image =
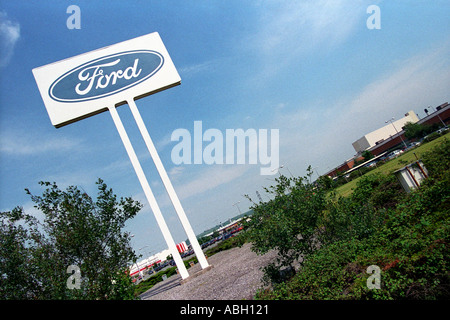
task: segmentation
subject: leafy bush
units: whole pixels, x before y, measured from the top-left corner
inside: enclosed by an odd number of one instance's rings
[[[429,176],[433,179],[440,179],[442,180],[448,177],[448,172],[450,169],[450,141],[444,137],[444,141],[440,144],[435,147],[432,151],[427,153],[423,155],[422,160],[429,173]]]
[[[221,242],[216,246],[207,250],[205,253],[209,256],[211,256],[219,252],[227,250],[235,247],[239,247],[243,245],[244,244],[246,240],[243,233],[241,233],[236,235]]]
[[[171,276],[175,274],[176,274],[176,267],[170,267],[165,270],[159,272],[152,276],[146,280],[141,282],[137,285],[136,286],[134,293],[135,297],[145,292],[161,281],[163,281],[162,276],[166,275],[168,279]]]
[[[407,194],[401,191],[393,178],[380,175],[363,177],[351,197],[338,199],[332,198],[328,201],[321,220],[321,248],[308,255],[302,265],[302,269],[291,280],[272,285],[273,289],[260,290],[256,295],[256,299],[448,299],[450,295],[450,276],[448,262],[450,251],[450,142],[446,140],[423,157],[423,161],[428,169],[430,178],[425,181],[419,189]],[[373,264],[381,269],[381,289],[368,289],[367,282],[369,275],[366,269]],[[386,206],[381,205],[387,200]]]
[[[325,206],[325,193],[324,189],[307,182],[308,178],[289,178],[281,176],[276,180],[279,184],[265,190],[274,195],[274,199],[264,203],[255,204],[252,208],[254,212],[251,221],[248,225],[247,240],[252,243],[252,250],[258,254],[264,254],[273,249],[277,250],[278,254],[276,261],[264,269],[266,278],[278,282],[277,272],[286,267],[293,271],[293,263],[298,260],[301,255],[306,256],[312,253],[318,246],[317,231],[320,214]],[[309,177],[313,174],[309,167]]]
[[[437,132],[434,132],[430,134],[424,138],[425,143],[426,142],[429,142],[436,139],[441,136],[441,134]]]
[[[360,205],[372,205],[375,209],[379,209],[383,208],[386,209],[394,207],[405,194],[403,189],[394,175],[386,176],[380,173],[376,174],[364,175],[357,183],[356,188],[351,196],[351,201]]]
[[[302,300],[335,299],[345,297],[353,283],[360,275],[365,268],[355,263],[351,263],[362,249],[364,245],[358,240],[352,240],[350,241],[338,241],[317,251],[306,260],[302,266],[302,270],[295,275],[290,281],[274,285],[273,290],[260,290],[255,297],[257,299],[275,299]]]
[[[382,222],[380,215],[376,211],[374,207],[370,204],[366,204],[362,205],[353,201],[348,198],[341,198],[334,202],[332,201],[328,202],[327,210],[322,217],[322,231],[320,235],[321,244],[324,245],[338,241],[354,239],[363,239],[368,237],[373,234]]]
[[[1,276],[0,299],[132,299],[134,289],[126,265],[137,258],[130,245],[130,234],[123,231],[127,221],[136,215],[143,205],[130,198],[118,198],[100,178],[97,183],[98,193],[96,201],[76,187],[71,186],[61,191],[55,183],[43,182],[39,183],[46,188],[41,196],[33,195],[26,189],[36,207],[42,212],[43,219],[39,220],[18,207],[9,212],[0,212],[0,272]],[[72,289],[66,284],[69,277],[67,270],[70,265],[77,265],[81,273],[79,279],[79,288]]]

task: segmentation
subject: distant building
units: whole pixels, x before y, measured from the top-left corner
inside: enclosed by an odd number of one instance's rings
[[[360,153],[373,147],[397,135],[408,122],[415,123],[419,121],[419,119],[413,111],[409,111],[404,117],[398,120],[389,123],[383,127],[376,130],[365,135],[353,143],[352,144],[356,152]]]
[[[185,241],[182,242],[178,244],[176,244],[176,247],[179,253],[183,253],[187,251],[188,251],[188,247]]]
[[[421,124],[432,125],[436,123],[440,125],[444,124],[448,126],[450,122],[450,104],[447,102],[436,107],[436,111],[431,110],[431,114],[428,108],[423,110],[426,112],[426,117],[425,117],[418,122]]]
[[[441,127],[450,123],[450,103],[446,102],[437,107],[436,106],[436,111],[430,110],[424,118],[421,119],[416,123],[424,125],[434,125],[436,124]],[[397,128],[400,133],[394,135],[390,138],[368,149],[373,155],[378,155],[393,148],[397,145],[399,145],[402,143],[402,139],[406,140],[403,129],[401,130]]]
[[[370,151],[372,155],[379,156],[392,149],[397,148],[403,144],[402,142],[407,140],[404,134],[404,127],[407,122],[417,123],[424,125],[438,125],[442,127],[444,125],[448,126],[450,123],[450,104],[446,102],[434,108],[430,107],[424,109],[426,116],[419,120],[418,116],[412,111],[407,112],[404,118],[389,123],[383,127],[365,135],[365,136],[359,139],[352,144],[357,153],[353,158],[347,160],[335,168],[324,174],[335,179],[339,173],[347,172],[354,168],[355,160],[360,161],[364,159],[360,154],[364,151]]]
[[[129,265],[130,276],[133,276],[146,270],[151,268],[154,265],[162,262],[165,261],[167,256],[171,254],[169,250],[167,249],[139,261],[130,266]]]

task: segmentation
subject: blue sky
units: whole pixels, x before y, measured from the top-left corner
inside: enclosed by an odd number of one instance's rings
[[[110,116],[107,112],[58,129],[52,127],[31,71],[34,68],[155,31],[159,32],[182,79],[182,85],[137,101],[137,105],[194,229],[198,233],[239,213],[232,205],[238,201],[241,211],[247,210],[251,203],[241,195],[248,194],[255,199],[257,190],[267,199],[262,187],[271,185],[274,176],[260,176],[259,165],[173,165],[170,152],[177,143],[170,140],[171,133],[181,127],[193,132],[194,121],[202,120],[203,129],[216,128],[225,133],[225,129],[280,129],[279,160],[295,175],[303,175],[309,163],[321,174],[354,156],[352,143],[363,135],[380,127],[391,117],[399,118],[412,109],[422,118],[424,106],[435,106],[450,100],[450,3],[446,1],[341,1],[337,0],[291,1],[47,1],[3,0],[0,8],[0,211],[9,210],[18,205],[39,216],[23,188],[28,188],[35,193],[41,192],[38,181],[55,181],[61,188],[76,184],[95,197],[95,182],[100,176],[119,196],[133,196],[146,206],[126,228],[135,235],[132,245],[137,249],[149,245],[144,253],[161,251],[166,246]],[[128,107],[124,104],[118,110],[174,237],[178,243],[186,238],[146,149]],[[378,5],[381,13],[381,30],[369,30],[366,26],[367,6]],[[66,25],[68,5],[79,5],[81,12],[81,29],[69,30]],[[289,175],[285,168],[280,172]]]

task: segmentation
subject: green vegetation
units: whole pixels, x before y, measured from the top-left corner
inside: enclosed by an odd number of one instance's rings
[[[414,150],[420,156],[429,172],[429,177],[418,190],[408,193],[403,191],[389,170],[381,169],[365,175],[356,181],[353,192],[344,198],[337,191],[323,198],[320,185],[315,188],[308,185],[308,179],[294,180],[283,177],[278,180],[278,186],[273,187],[275,198],[272,203],[255,205],[253,219],[254,223],[247,232],[256,253],[263,253],[270,248],[280,250],[278,262],[265,269],[266,278],[271,280],[272,288],[258,291],[256,299],[448,299],[450,295],[450,277],[448,265],[450,226],[450,141],[442,137]],[[366,269],[372,265],[379,266],[381,274],[381,289],[369,289],[367,283],[370,276]],[[282,268],[302,256],[301,268],[296,273],[283,273]],[[409,156],[406,152],[402,161],[408,162]],[[317,217],[310,216],[313,207]],[[399,157],[392,168],[399,164]]]
[[[98,196],[96,201],[75,187],[69,187],[64,191],[60,190],[55,183],[41,182],[40,184],[46,188],[42,196],[32,195],[28,189],[27,192],[42,214],[41,220],[24,212],[23,208],[18,207],[9,212],[0,212],[0,299],[133,299],[134,286],[128,273],[127,268],[129,261],[135,261],[136,257],[130,245],[130,234],[122,231],[127,220],[135,216],[142,206],[131,198],[119,199],[100,178],[97,183],[98,187]],[[77,267],[81,273],[71,274]]]
[[[232,237],[220,242],[218,245],[211,248],[206,251],[205,254],[209,257],[219,252],[227,250],[235,247],[239,247],[243,245],[244,244],[246,240],[242,233],[240,233]]]
[[[256,205],[252,208],[252,221],[244,224],[246,231],[226,240],[205,252],[207,256],[251,242],[253,251],[261,255],[272,249],[279,250],[278,261],[263,268],[265,282],[272,284],[272,290],[262,290],[256,295],[257,299],[418,299],[426,298],[437,299],[448,297],[449,291],[448,267],[445,260],[448,253],[448,205],[449,191],[450,145],[444,136],[412,150],[333,191],[331,179],[319,178],[317,186],[307,182],[313,172],[309,170],[309,176],[302,178],[289,178],[282,176],[276,179],[278,184],[265,191],[274,195],[274,200]],[[416,155],[422,158],[431,175],[429,179],[421,189],[408,195],[401,187],[392,172],[416,160]],[[366,272],[368,265],[378,265],[382,271],[382,285],[380,290],[367,289],[367,280],[370,275]],[[136,286],[136,295],[143,293],[162,280],[162,275],[166,273],[168,277],[175,273],[175,266],[157,274]],[[301,269],[296,275],[292,264],[302,255],[303,261]],[[195,257],[184,262],[188,268],[190,260],[197,262]],[[442,213],[432,214],[437,207]]]
[[[252,250],[259,254],[264,254],[273,249],[278,251],[278,259],[264,268],[265,281],[280,282],[279,270],[284,269],[292,273],[294,263],[301,254],[306,255],[314,251],[317,244],[317,224],[319,217],[317,213],[323,211],[325,204],[325,193],[324,188],[317,188],[309,182],[308,178],[289,178],[281,176],[275,180],[279,183],[266,191],[275,197],[270,201],[257,204],[253,207],[254,213],[251,220],[248,224],[246,233],[248,241],[252,243]],[[308,171],[309,178],[314,172],[309,166]]]
[[[404,127],[405,133],[405,137],[408,139],[418,139],[422,138],[431,133],[437,130],[440,126],[438,123],[431,125],[415,123],[408,122]]]
[[[264,268],[264,280],[272,285],[270,289],[260,290],[254,298],[261,299],[448,299],[450,295],[450,274],[448,268],[450,224],[450,132],[443,136],[430,136],[426,143],[337,188],[330,179],[321,176],[315,184],[309,182],[313,173],[310,167],[307,177],[299,178],[278,177],[276,185],[265,190],[274,198],[267,202],[255,204],[251,221],[244,224],[244,232],[220,243],[206,252],[207,256],[250,242],[254,252],[262,254],[274,249],[278,252],[277,260]],[[0,214],[0,299],[133,299],[161,281],[164,274],[169,277],[176,273],[176,267],[167,268],[135,286],[127,272],[128,263],[137,259],[129,244],[130,236],[122,230],[127,220],[135,216],[142,206],[131,198],[119,199],[100,179],[97,183],[99,192],[96,201],[74,186],[61,191],[55,183],[40,182],[46,188],[41,197],[26,190],[42,214],[41,220],[28,214],[20,207]],[[429,177],[418,190],[408,193],[403,190],[392,172],[421,158],[429,172]],[[366,269],[373,264],[381,269],[381,289],[368,289],[367,282],[370,276]],[[77,281],[80,289],[69,289],[67,269],[71,265],[78,266],[81,273]],[[188,269],[190,261],[197,262],[195,257],[184,262]],[[294,266],[298,261],[302,265],[296,272]]]
[[[156,284],[164,280],[162,278],[165,273],[168,279],[172,275],[176,274],[176,267],[171,267],[157,273],[151,277],[135,286],[134,294],[136,297],[145,292],[151,288]]]
[[[388,175],[410,163],[416,161],[416,155],[419,159],[426,153],[433,149],[436,146],[442,143],[446,139],[450,139],[450,131],[444,135],[430,142],[425,142],[421,144],[421,145],[402,154],[398,157],[387,162],[383,164],[378,163],[376,168],[366,174],[367,175],[380,173],[384,175]],[[357,177],[349,182],[336,188],[336,193],[342,196],[348,196],[352,193],[361,177]]]

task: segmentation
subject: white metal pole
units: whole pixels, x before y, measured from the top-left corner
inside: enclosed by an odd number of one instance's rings
[[[156,167],[174,207],[179,218],[191,244],[199,262],[203,270],[209,266],[209,265],[186,215],[184,210],[176,193],[154,145],[152,141],[136,105],[133,99],[127,101],[143,138]]]
[[[115,106],[111,106],[109,110],[120,136],[140,182],[152,210],[162,233],[179,271],[182,279],[186,279],[189,275],[182,259],[166,223],[151,189],[130,141],[120,118]]]

